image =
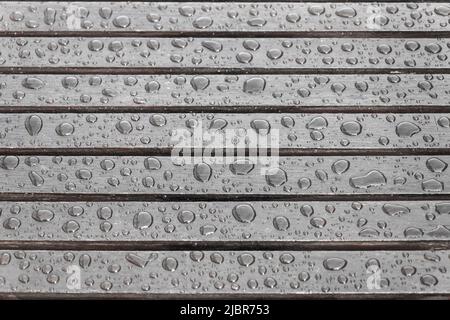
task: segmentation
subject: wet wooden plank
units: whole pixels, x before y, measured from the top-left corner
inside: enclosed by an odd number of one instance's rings
[[[450,114],[427,113],[401,114],[327,114],[323,113],[311,114],[286,113],[280,114],[268,113],[246,114],[219,113],[215,114],[158,113],[17,113],[0,115],[0,148],[13,150],[32,149],[39,152],[44,148],[88,148],[99,151],[106,148],[127,148],[131,152],[136,149],[165,148],[200,148],[223,149],[267,147],[257,139],[271,140],[281,148],[304,149],[350,149],[354,148],[367,150],[382,149],[388,150],[425,148],[429,151],[433,149],[450,148]]]
[[[450,156],[374,156],[284,157],[231,157],[181,156],[175,154],[171,157],[113,156],[104,157],[100,156],[5,156],[0,159],[0,192],[44,194],[56,193],[69,194],[155,194],[204,195],[296,195],[392,194],[449,194],[450,179],[446,173]]]
[[[408,246],[410,242],[415,246],[420,245],[419,241],[431,246],[450,241],[450,201],[365,201],[361,202],[331,201],[301,201],[185,202],[0,202],[1,222],[0,244],[4,246],[45,248],[47,244],[54,249],[59,246],[85,248],[133,246],[135,250],[140,247],[194,245],[213,248],[250,246],[265,247],[270,245],[275,247],[294,245],[306,248],[313,244],[324,246],[334,245],[348,247],[352,242],[354,246],[370,241],[372,246]]]
[[[113,106],[118,107],[157,107],[173,108],[178,106],[187,107],[203,106],[204,112],[213,111],[214,107],[229,106],[254,106],[256,112],[260,106],[311,107],[332,106],[336,108],[352,106],[444,106],[450,104],[450,93],[447,89],[450,84],[450,76],[441,74],[431,75],[397,74],[368,75],[176,75],[35,75],[0,75],[0,107],[15,106],[24,106],[38,110],[42,106],[67,107]]]
[[[382,295],[409,294],[417,296],[449,294],[450,278],[446,271],[449,257],[449,251],[293,251],[252,251],[248,252],[236,251],[154,251],[150,252],[114,251],[70,251],[1,251],[0,256],[0,291],[3,296],[12,297],[66,294],[73,296],[94,296],[113,297],[121,294],[126,297],[155,298],[161,295],[181,296],[195,294],[197,298],[210,295],[224,296],[229,295],[269,295],[281,297],[296,297],[316,295],[328,298],[337,294]]]
[[[154,32],[162,35],[172,32],[191,32],[195,33],[244,31],[249,32],[324,31],[328,32],[359,31],[371,32],[386,31],[448,31],[448,18],[450,7],[445,3],[412,3],[408,2],[392,3],[387,2],[375,3],[346,3],[340,2],[306,3],[261,3],[235,2],[229,3],[187,2],[150,2],[144,3],[134,2],[105,2],[97,3],[75,2],[13,2],[0,2],[0,30],[14,32],[77,32],[81,33],[94,32]]]
[[[187,72],[193,67],[196,73],[205,70],[216,69],[221,72],[232,69],[245,69],[253,72],[255,68],[272,72],[278,70],[293,72],[321,69],[336,69],[347,72],[357,69],[390,69],[449,68],[450,62],[447,58],[450,50],[449,39],[418,38],[406,39],[402,38],[384,39],[346,38],[243,38],[237,41],[233,38],[89,38],[60,37],[2,37],[0,41],[0,68],[32,67],[39,68],[46,67],[54,72],[61,68],[73,68],[86,70],[88,68],[116,68],[125,72],[130,68],[139,68],[140,72],[156,72],[166,68],[176,70],[180,73]]]

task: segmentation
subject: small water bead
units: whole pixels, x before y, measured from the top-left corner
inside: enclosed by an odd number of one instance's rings
[[[255,261],[255,257],[252,254],[248,253],[242,253],[244,254],[240,254],[237,258],[238,263],[242,266],[247,267],[251,266]]]

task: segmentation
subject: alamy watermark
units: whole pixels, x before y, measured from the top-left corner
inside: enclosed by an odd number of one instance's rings
[[[79,266],[75,265],[69,265],[66,271],[68,275],[66,282],[66,285],[69,290],[77,290],[81,289],[81,269]]]
[[[198,121],[191,130],[183,128],[173,130],[171,134],[171,144],[173,144],[171,155],[172,163],[182,165],[205,163],[210,164],[231,164],[243,159],[255,165],[259,163],[262,175],[272,168],[277,168],[279,163],[279,130],[264,126],[266,122],[261,122],[262,126],[247,130],[243,128],[233,129],[207,129],[202,125],[202,121]]]
[[[371,265],[367,267],[366,272],[369,275],[366,281],[367,288],[370,290],[377,290],[381,289],[381,274],[382,272],[380,268],[376,265]]]

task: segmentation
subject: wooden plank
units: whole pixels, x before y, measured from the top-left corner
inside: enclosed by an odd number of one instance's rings
[[[43,31],[66,32],[73,31],[82,33],[93,32],[152,32],[160,34],[187,32],[203,33],[208,32],[230,32],[234,31],[259,32],[318,31],[334,32],[355,31],[375,32],[382,31],[448,31],[448,18],[450,7],[445,3],[411,3],[407,2],[393,3],[388,2],[374,3],[346,3],[342,2],[308,3],[251,3],[241,2],[223,3],[193,2],[189,3],[165,2],[105,2],[97,3],[75,2],[23,2],[0,2],[0,29],[5,31],[38,33]]]
[[[318,201],[300,202],[296,201],[198,202],[113,202],[0,202],[1,222],[0,242],[3,248],[10,246],[21,248],[30,246],[43,249],[46,245],[54,249],[58,247],[87,248],[100,246],[104,248],[130,245],[135,249],[156,246],[192,246],[218,248],[216,247],[238,248],[249,245],[263,247],[270,245],[278,247],[292,245],[308,247],[314,244],[325,246],[347,246],[353,242],[354,246],[363,245],[364,241],[371,241],[371,246],[389,246],[394,244],[405,247],[411,243],[418,247],[420,241],[425,244],[438,246],[443,242],[450,243],[450,201],[398,201],[356,202]]]
[[[449,39],[404,38],[386,39],[344,38],[337,39],[331,38],[250,38],[237,40],[230,38],[81,38],[2,37],[0,41],[0,66],[2,71],[7,68],[26,67],[50,68],[51,72],[59,71],[55,68],[73,68],[85,70],[92,68],[116,68],[115,72],[121,71],[126,73],[129,68],[139,68],[139,72],[160,72],[164,68],[176,70],[180,73],[187,72],[191,69],[198,73],[203,70],[216,69],[221,72],[232,69],[240,70],[245,69],[251,71],[256,69],[273,72],[279,70],[286,72],[298,72],[321,69],[337,69],[341,72],[351,72],[357,69],[413,69],[417,72],[419,68],[448,68],[450,64],[448,57],[450,49],[447,45]]]
[[[224,157],[180,156],[176,154],[172,157],[92,156],[5,156],[0,159],[0,192],[44,194],[58,193],[67,194],[139,194],[220,195],[293,195],[394,194],[449,194],[450,178],[445,172],[450,161],[450,156],[374,156],[284,157]]]
[[[70,251],[1,251],[0,256],[1,283],[0,291],[5,297],[68,295],[75,297],[85,296],[158,298],[165,295],[176,296],[196,295],[196,297],[236,295],[240,296],[263,295],[283,297],[293,297],[310,296],[331,297],[337,294],[348,295],[386,295],[407,294],[415,296],[438,295],[449,295],[450,275],[445,271],[448,266],[449,252],[445,251],[302,251],[270,251],[266,252],[256,251],[245,252],[241,251],[154,251],[150,252],[110,251]]]
[[[341,149],[386,150],[426,148],[428,151],[450,147],[450,114],[427,113],[419,114],[323,114],[272,114],[265,113],[251,114],[219,114],[151,113],[31,113],[0,114],[0,147],[11,151],[23,149],[32,149],[38,152],[45,148],[88,148],[99,151],[106,148],[125,148],[131,150],[154,148],[160,149],[178,147],[226,149],[255,147],[263,136],[258,135],[259,130],[267,130],[269,135],[278,140],[278,148],[307,149]],[[200,139],[202,144],[194,143],[192,135]],[[260,147],[264,148],[263,144],[259,143]]]
[[[169,109],[178,106],[188,107],[203,106],[205,112],[221,106],[254,106],[257,112],[259,106],[277,106],[304,107],[331,106],[338,108],[342,106],[444,106],[450,104],[450,93],[447,89],[450,84],[450,76],[441,74],[431,75],[397,74],[371,75],[200,75],[180,75],[176,76],[164,75],[97,75],[93,76],[83,75],[33,75],[0,75],[0,106],[25,106],[39,110],[40,106],[67,107],[111,106],[122,107],[163,107]]]

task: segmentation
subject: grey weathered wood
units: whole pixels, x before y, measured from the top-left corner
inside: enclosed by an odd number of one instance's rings
[[[362,31],[366,32],[389,31],[448,31],[448,14],[450,7],[445,3],[412,3],[408,2],[394,3],[385,2],[377,3],[341,3],[337,2],[313,3],[248,3],[213,3],[139,2],[103,2],[97,3],[75,2],[23,2],[19,6],[13,2],[0,2],[0,30],[15,32],[29,32],[52,31],[99,32],[114,31],[118,32],[137,31],[151,31],[163,34],[169,32],[197,32],[195,33],[242,31],[254,32],[319,31]]]
[[[168,246],[173,245],[180,245],[196,242],[198,246],[205,242],[216,242],[224,246],[232,244],[237,247],[256,243],[264,248],[269,242],[279,246],[291,244],[300,245],[306,247],[313,242],[322,245],[344,245],[349,242],[359,243],[371,241],[373,245],[389,245],[395,242],[406,245],[411,242],[432,241],[438,246],[440,241],[450,241],[450,201],[396,201],[374,202],[258,201],[231,202],[0,202],[1,220],[0,244],[5,245],[42,247],[46,243],[54,247],[61,245],[76,245],[80,248],[94,246],[100,242],[113,246],[133,243],[134,247],[154,245],[164,243]]]
[[[158,72],[162,68],[184,68],[180,73],[188,71],[190,67],[198,71],[204,68],[213,68],[223,72],[231,68],[241,68],[251,71],[253,67],[272,71],[281,69],[284,71],[318,69],[337,69],[348,72],[359,68],[382,69],[388,68],[393,69],[446,68],[450,67],[448,39],[419,38],[407,39],[397,38],[393,39],[333,38],[242,38],[238,40],[231,38],[109,38],[12,37],[1,37],[0,42],[0,68],[31,67],[45,67],[55,71],[59,68],[122,68],[124,73],[129,68],[146,68],[142,70]]]
[[[171,157],[95,156],[32,156],[28,157],[5,156],[0,159],[0,192],[18,193],[111,194],[135,194],[230,195],[290,195],[295,194],[316,195],[371,194],[449,194],[450,177],[446,173],[450,156],[378,156],[280,157],[236,158],[175,156]]]
[[[342,106],[442,106],[450,104],[450,93],[447,89],[450,84],[450,76],[441,74],[431,75],[398,74],[366,75],[196,75],[45,75],[33,75],[0,75],[0,106],[29,106],[30,110],[46,106],[72,106],[87,107],[91,106],[126,107],[165,107],[169,109],[178,106],[188,107],[203,106],[205,113],[219,106],[254,106],[257,113],[259,106],[332,106],[338,108]]]
[[[248,252],[236,251],[206,252],[172,251],[129,252],[125,251],[15,251],[1,251],[0,256],[0,292],[5,296],[13,297],[66,294],[79,297],[85,295],[112,297],[119,295],[127,297],[156,298],[160,295],[182,296],[196,294],[196,297],[231,294],[245,296],[262,295],[285,297],[318,295],[322,297],[333,297],[337,294],[351,295],[408,294],[416,296],[449,294],[450,278],[448,273],[449,251],[291,251],[252,251]]]
[[[255,125],[258,121],[268,126],[270,135],[277,139],[279,148],[312,149],[348,149],[355,148],[368,150],[377,149],[401,149],[405,150],[418,148],[439,149],[450,147],[450,114],[435,114],[431,113],[421,114],[327,114],[323,113],[311,114],[275,114],[271,113],[245,114],[207,114],[203,113],[195,114],[173,113],[158,114],[154,113],[54,113],[17,113],[0,115],[0,126],[2,130],[0,137],[0,148],[14,149],[19,148],[33,149],[39,151],[44,148],[96,148],[100,151],[104,148],[170,148],[178,145],[182,134],[194,133],[203,141],[203,145],[191,144],[193,148],[248,148],[256,145],[248,143],[236,143],[236,137],[241,141],[256,141],[257,133]],[[361,127],[350,135],[346,128],[352,126]],[[215,143],[210,143],[213,136]],[[66,126],[66,131],[60,131]]]

